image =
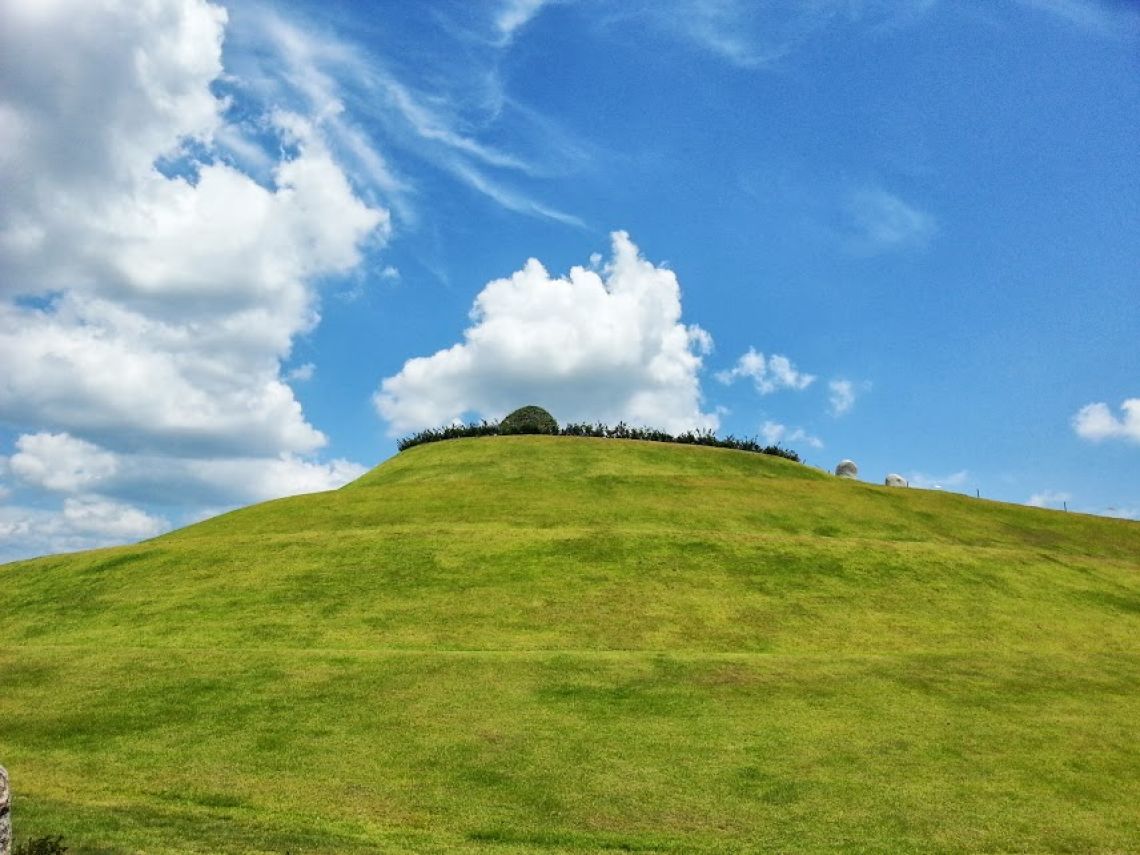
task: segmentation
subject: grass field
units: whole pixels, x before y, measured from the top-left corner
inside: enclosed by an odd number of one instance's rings
[[[413,447],[339,491],[275,501],[216,518],[142,544],[0,566],[0,762],[11,771],[16,839],[62,833],[71,853],[662,852],[1140,852],[1140,524],[838,480],[804,466],[761,455],[696,447],[553,437],[496,437]]]

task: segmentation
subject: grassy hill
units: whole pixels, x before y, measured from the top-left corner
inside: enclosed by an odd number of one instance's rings
[[[849,482],[764,455],[687,446],[553,437],[499,437],[425,445],[406,451],[339,491],[266,502],[136,545],[0,566],[0,761],[12,772],[16,837],[62,833],[74,853],[657,852],[808,851],[1140,851],[1140,524]]]

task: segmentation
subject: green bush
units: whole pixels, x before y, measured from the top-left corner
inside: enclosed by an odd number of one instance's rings
[[[63,855],[68,851],[68,847],[62,845],[62,836],[52,837],[48,836],[28,840],[24,843],[15,846],[11,851],[13,855]]]
[[[549,412],[539,406],[529,405],[516,410],[504,418],[499,425],[499,431],[501,435],[518,434],[542,434],[557,435],[559,431],[559,425]]]

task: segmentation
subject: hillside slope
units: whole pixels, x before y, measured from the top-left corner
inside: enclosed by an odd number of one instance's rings
[[[1140,850],[1134,812],[1140,792],[1140,524],[843,481],[781,459],[718,449],[555,437],[498,437],[416,446],[339,491],[268,502],[137,545],[0,566],[0,759],[12,772],[17,833],[64,833],[76,852],[671,851],[827,851]]]

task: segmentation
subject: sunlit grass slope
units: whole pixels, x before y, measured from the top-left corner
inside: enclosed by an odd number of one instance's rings
[[[360,852],[1131,851],[1140,851],[1140,524],[842,481],[779,458],[699,447],[552,437],[498,437],[416,446],[339,491],[271,502],[225,515],[140,545],[0,566],[0,760],[13,774],[16,835],[64,834],[74,853]]]

